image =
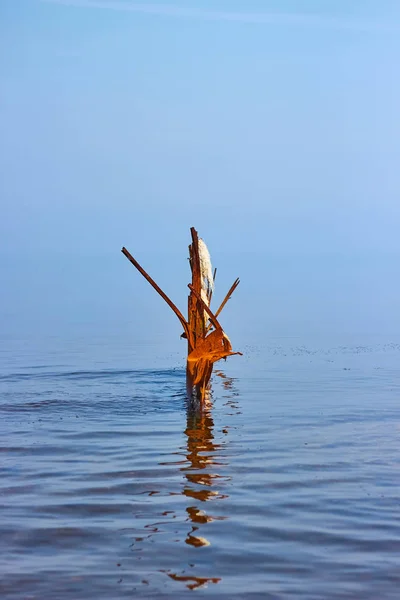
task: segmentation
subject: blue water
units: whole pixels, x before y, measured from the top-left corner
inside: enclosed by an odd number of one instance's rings
[[[0,593],[2,598],[32,600],[152,598],[191,598],[193,593],[208,598],[327,599],[398,599],[400,595],[400,345],[396,339],[367,338],[362,337],[322,342],[298,339],[273,340],[267,345],[249,343],[237,348],[245,354],[218,365],[213,377],[211,398],[202,411],[185,398],[184,347],[169,349],[158,343],[144,345],[127,340],[122,346],[116,338],[90,340],[82,338],[2,339],[0,359],[1,467],[0,492]]]

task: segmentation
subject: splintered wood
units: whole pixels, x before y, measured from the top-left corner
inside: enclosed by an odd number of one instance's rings
[[[213,313],[210,308],[211,300],[213,293],[216,270],[212,272],[210,257],[204,241],[198,238],[197,230],[191,228],[192,243],[189,247],[189,260],[192,273],[192,281],[188,286],[190,290],[188,301],[188,321],[175,305],[125,248],[121,248],[123,253],[167,303],[179,319],[184,331],[182,337],[187,338],[188,346],[187,369],[187,387],[189,395],[195,390],[196,395],[201,401],[205,398],[213,368],[213,364],[222,358],[241,353],[232,351],[231,342],[223,330],[218,320],[219,315],[239,283],[239,278],[234,282],[217,311]]]

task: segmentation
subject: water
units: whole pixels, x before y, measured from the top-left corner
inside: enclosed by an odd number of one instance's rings
[[[331,343],[304,343],[302,339],[276,340],[268,345],[241,346],[245,354],[218,365],[213,378],[212,399],[202,411],[186,401],[182,346],[168,352],[161,344],[121,346],[118,340],[3,339],[0,372],[1,451],[0,594],[5,599],[59,600],[145,598],[191,598],[193,593],[209,598],[399,599],[400,584],[400,443],[399,372],[400,346],[395,340],[361,339]]]

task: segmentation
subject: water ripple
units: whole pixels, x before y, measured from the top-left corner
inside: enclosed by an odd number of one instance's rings
[[[398,403],[398,344],[388,342],[375,347],[365,344],[318,349],[296,344],[247,349],[252,360],[236,367],[236,378],[216,370],[211,398],[203,409],[185,399],[185,372],[181,369],[83,369],[61,366],[72,364],[69,358],[24,365],[0,375],[0,409],[2,421],[0,481],[0,543],[1,597],[12,600],[75,600],[81,598],[190,598],[194,592],[209,597],[327,600],[334,599],[397,600],[399,587],[400,525],[400,492],[398,481],[400,414]]]

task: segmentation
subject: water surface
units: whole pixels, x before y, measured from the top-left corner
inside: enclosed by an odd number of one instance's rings
[[[399,374],[400,345],[394,339],[363,339],[331,343],[307,343],[299,339],[276,340],[269,345],[242,346],[245,356],[219,364],[214,376],[209,404],[201,410],[186,400],[182,352],[168,352],[160,345],[121,347],[110,339],[91,345],[85,340],[2,340],[0,380],[1,456],[0,590],[2,598],[53,600],[192,597],[193,593],[210,598],[398,599],[400,586],[400,445]]]

